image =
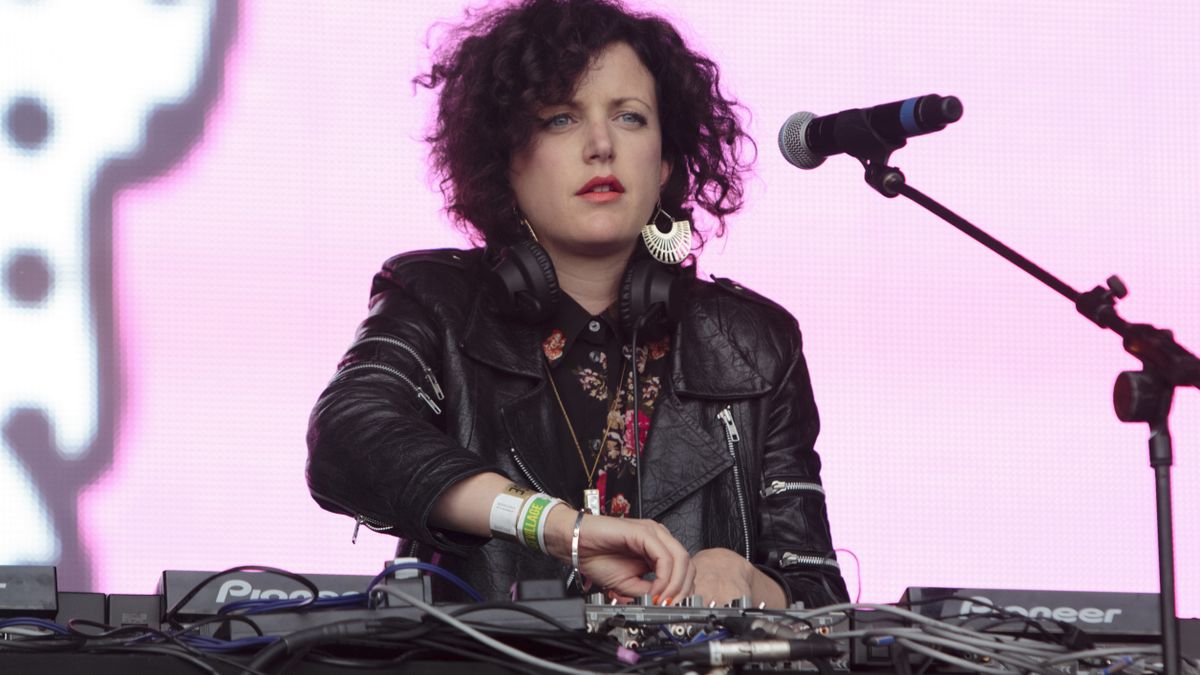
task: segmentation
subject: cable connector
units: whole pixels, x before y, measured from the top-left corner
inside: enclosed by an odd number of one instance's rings
[[[776,661],[786,661],[836,657],[842,652],[836,641],[820,636],[814,635],[806,639],[798,640],[729,640],[715,641],[679,648],[678,653],[681,659],[699,664],[718,666],[751,662]]]
[[[398,580],[417,578],[420,574],[421,570],[416,567],[402,567],[393,571],[392,578]],[[400,565],[405,565],[420,562],[418,558],[414,557],[397,557],[389,562],[385,562],[384,568]]]

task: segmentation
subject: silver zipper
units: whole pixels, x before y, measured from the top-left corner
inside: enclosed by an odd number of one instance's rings
[[[767,497],[786,492],[803,491],[817,492],[824,496],[825,493],[821,484],[809,482],[795,482],[791,481],[773,480],[761,490],[761,497]]]
[[[360,527],[364,525],[369,529],[376,532],[385,532],[393,529],[393,527],[368,518],[360,513],[355,515],[355,526],[352,535],[351,541],[352,545],[356,543]]]
[[[361,526],[365,525],[370,529],[377,532],[386,532],[394,529],[394,526],[367,517],[342,503],[323,494],[314,491],[312,494],[324,508],[328,508],[326,504],[336,507],[336,511],[339,511],[344,514],[353,516],[355,520],[355,526],[353,531],[351,540],[352,544],[356,543],[358,533]]]
[[[533,476],[520,456],[515,447],[510,447],[510,453],[522,474],[529,482],[532,486],[540,492],[546,492],[542,486]],[[574,582],[579,570],[573,568],[565,583],[565,587],[569,589]]]
[[[349,350],[353,350],[357,346],[371,342],[381,342],[395,346],[409,353],[423,370],[433,392],[438,400],[444,400],[444,393],[433,372],[414,347],[403,341],[389,336],[369,336],[358,340],[350,346]]]
[[[396,558],[418,558],[417,550],[418,546],[416,540],[405,537],[398,537],[402,543],[397,543],[396,554]]]
[[[747,512],[746,494],[736,448],[736,444],[740,441],[740,436],[735,425],[730,406],[727,406],[718,413],[717,417],[723,424],[729,453],[733,461],[734,482],[738,505],[739,516],[743,530],[745,548],[743,555],[747,560],[751,560],[751,553],[750,530]]]
[[[840,570],[840,566],[835,559],[823,557],[799,555],[795,553],[785,552],[780,559],[780,567],[785,568],[798,565],[817,566],[828,566]]]
[[[386,365],[374,362],[362,362],[351,365],[340,370],[334,375],[332,381],[336,381],[348,374],[357,370],[368,369],[380,370],[395,376],[409,385],[417,395],[421,399],[431,408],[435,414],[441,414],[441,409],[425,391],[399,370]]]
[[[515,447],[510,448],[510,452],[515,462],[525,478],[529,481],[532,486],[540,492],[545,492],[545,490],[542,486],[533,476],[520,456]]]

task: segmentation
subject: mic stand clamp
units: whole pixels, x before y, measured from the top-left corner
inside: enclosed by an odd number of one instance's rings
[[[899,195],[905,183],[905,178],[902,172],[898,169],[887,165],[887,160],[885,157],[882,161],[868,160],[863,161],[866,172],[865,177],[867,184],[886,197],[893,198]]]
[[[902,138],[896,141],[889,140],[880,135],[868,122],[866,111],[858,109],[841,113],[835,120],[833,132],[837,146],[861,162],[866,170],[865,178],[868,184],[885,196],[892,199],[900,193],[900,189],[904,184],[904,175],[897,169],[887,165],[891,154],[906,145],[906,140]]]
[[[839,139],[864,166],[866,183],[886,197],[905,196],[949,223],[1073,302],[1078,312],[1102,328],[1112,330],[1123,338],[1124,349],[1142,362],[1143,370],[1121,372],[1114,383],[1113,402],[1117,417],[1124,422],[1146,422],[1150,428],[1149,457],[1155,476],[1163,663],[1166,675],[1178,675],[1181,665],[1181,648],[1175,608],[1175,579],[1170,474],[1174,455],[1167,421],[1175,388],[1181,386],[1200,387],[1200,359],[1177,343],[1171,331],[1144,324],[1129,324],[1116,313],[1115,301],[1126,296],[1129,290],[1117,276],[1109,276],[1105,285],[1080,293],[952,211],[907,184],[901,170],[887,165],[892,152],[902,146],[883,139],[868,126],[864,115],[847,116],[846,140]]]

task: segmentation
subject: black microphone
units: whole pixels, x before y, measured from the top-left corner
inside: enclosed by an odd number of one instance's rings
[[[780,129],[778,141],[781,152],[788,162],[802,169],[816,169],[828,156],[845,153],[863,160],[881,150],[891,151],[904,146],[907,138],[939,131],[948,124],[959,120],[963,112],[962,103],[955,97],[931,94],[863,109],[851,109],[818,118],[811,112],[799,112],[792,114]]]

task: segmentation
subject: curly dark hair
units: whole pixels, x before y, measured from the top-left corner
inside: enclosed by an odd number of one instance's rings
[[[450,30],[445,41],[435,52],[431,71],[414,79],[415,84],[440,91],[436,123],[426,139],[431,145],[431,162],[450,216],[471,238],[493,245],[509,245],[526,236],[514,214],[515,199],[507,176],[513,154],[531,141],[540,107],[569,101],[580,76],[599,52],[615,43],[628,43],[654,78],[659,103],[663,153],[673,169],[660,197],[663,208],[673,216],[691,219],[693,204],[716,218],[715,237],[724,234],[726,217],[742,207],[744,194],[741,175],[751,164],[742,153],[755,145],[742,128],[735,110],[741,106],[720,92],[718,67],[712,60],[691,50],[674,27],[660,17],[630,12],[617,0],[524,0],[515,5],[467,12],[466,23]],[[698,248],[703,246],[704,233],[697,230]]]

